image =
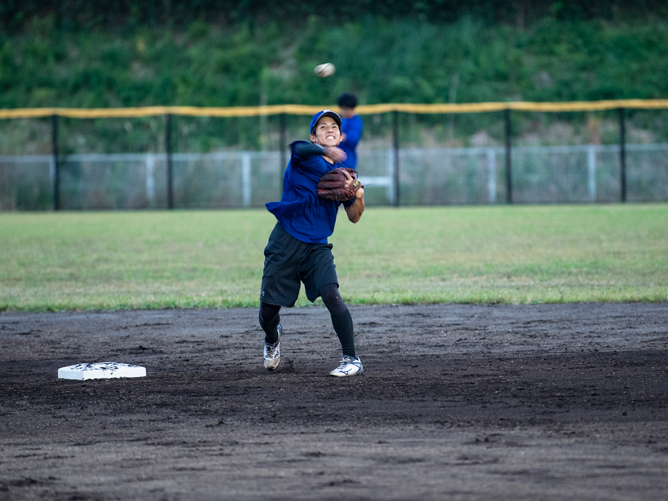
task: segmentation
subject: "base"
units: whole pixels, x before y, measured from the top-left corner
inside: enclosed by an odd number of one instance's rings
[[[111,362],[99,362],[95,363],[83,363],[60,368],[58,371],[58,378],[78,380],[101,379],[139,377],[146,377],[146,371],[145,367],[131,365],[123,363]]]

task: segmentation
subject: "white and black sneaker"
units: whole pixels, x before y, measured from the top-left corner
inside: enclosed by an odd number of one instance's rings
[[[348,356],[350,355],[344,355],[341,362],[341,365],[329,373],[329,375],[337,377],[344,377],[357,375],[363,373],[364,369],[361,361],[359,358]]]
[[[282,332],[282,328],[280,324],[277,327],[278,339],[276,343],[270,344],[265,341],[264,352],[263,359],[264,357],[264,367],[268,370],[272,371],[276,369],[280,362],[280,340]]]

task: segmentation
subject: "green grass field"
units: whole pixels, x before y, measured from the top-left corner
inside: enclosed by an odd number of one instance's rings
[[[649,205],[444,207],[426,208],[368,208],[359,224],[351,225],[342,212],[332,242],[344,300],[349,303],[527,303],[617,301],[668,301],[668,204]],[[0,213],[0,310],[80,310],[93,309],[257,306],[263,261],[263,249],[275,220],[263,209],[216,211],[27,213]],[[297,305],[310,304],[302,293]]]

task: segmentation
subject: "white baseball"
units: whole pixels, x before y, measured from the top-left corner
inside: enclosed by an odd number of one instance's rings
[[[335,66],[331,63],[326,63],[318,65],[314,68],[314,72],[318,77],[323,78],[328,77],[334,74],[336,70]]]

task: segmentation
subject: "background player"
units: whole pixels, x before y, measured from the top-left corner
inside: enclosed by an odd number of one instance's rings
[[[362,136],[363,132],[363,122],[360,116],[356,113],[355,109],[358,103],[356,96],[350,93],[342,93],[338,99],[338,104],[340,108],[340,114],[342,118],[342,124],[341,128],[343,133],[342,140],[340,147],[346,154],[347,158],[344,163],[346,167],[356,169],[357,163],[357,158],[356,147]]]
[[[268,370],[276,370],[280,361],[280,346],[282,331],[279,313],[281,306],[292,307],[298,297],[302,281],[308,298],[312,302],[320,296],[329,311],[334,329],[341,343],[343,356],[340,366],[329,373],[333,376],[352,376],[364,372],[361,360],[356,356],[352,318],[338,291],[338,280],[328,237],[333,233],[340,202],[319,198],[316,192],[319,179],[346,159],[346,155],[338,146],[342,140],[341,117],[333,111],[324,110],[313,115],[310,126],[310,143],[298,141],[291,144],[291,157],[283,177],[283,194],[280,202],[266,203],[267,209],[275,215],[277,221],[264,252],[265,258],[261,290],[259,320],[265,334],[264,365]],[[364,190],[360,188],[353,199],[343,203],[349,220],[354,223],[359,221],[364,210]],[[354,180],[346,173],[351,185]]]

